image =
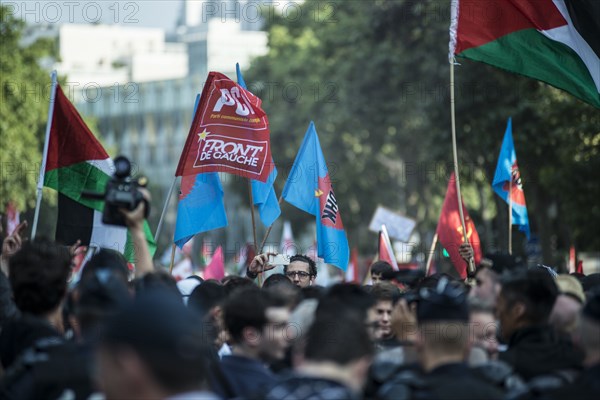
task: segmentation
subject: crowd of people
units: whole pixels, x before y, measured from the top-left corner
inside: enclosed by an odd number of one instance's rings
[[[101,249],[86,263],[76,283],[72,276],[72,260],[78,249],[66,247],[47,239],[21,240],[20,229],[3,240],[0,279],[0,399],[273,399],[600,399],[600,287],[597,275],[559,275],[545,267],[528,268],[507,256],[492,257],[480,265],[471,285],[443,273],[426,277],[409,271],[394,271],[390,265],[379,260],[370,267],[372,285],[341,283],[326,288],[315,285],[318,269],[313,259],[299,253],[280,272],[270,275],[259,287],[260,275],[275,267],[269,264],[269,254],[259,254],[249,264],[245,277],[229,276],[219,281],[192,276],[177,283],[167,272],[152,269],[150,254],[137,254],[136,270],[132,272],[123,256],[114,250]],[[143,214],[138,210],[125,215],[135,241]],[[147,252],[140,234],[138,252]],[[468,245],[461,252],[470,258]]]

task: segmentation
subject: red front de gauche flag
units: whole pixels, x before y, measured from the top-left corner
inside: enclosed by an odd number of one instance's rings
[[[459,247],[464,241],[463,230],[460,218],[456,188],[455,176],[453,172],[450,178],[440,217],[437,228],[438,240],[447,251],[455,268],[463,279],[467,277],[467,262],[459,255]],[[479,236],[474,224],[470,217],[464,203],[462,205],[467,233],[467,237],[473,249],[475,264],[479,264],[482,258],[482,254]]]
[[[223,74],[216,72],[209,72],[176,172],[176,176],[184,176],[210,172],[225,172],[265,182],[273,168],[271,157],[269,124],[266,113],[261,109],[261,99],[243,88]]]

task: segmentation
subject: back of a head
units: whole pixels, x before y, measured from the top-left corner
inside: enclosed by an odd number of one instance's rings
[[[282,274],[275,274],[266,279],[261,289],[267,292],[283,299],[287,308],[293,310],[301,300],[301,289],[290,281],[291,280]],[[277,276],[276,280],[272,281],[268,284],[269,279],[273,278]]]
[[[588,300],[583,309],[581,315],[579,331],[581,344],[586,354],[586,364],[595,364],[600,362],[600,289],[596,289],[589,294]]]
[[[251,327],[261,331],[267,322],[266,313],[268,302],[265,293],[255,286],[252,286],[247,288],[236,290],[225,302],[223,306],[224,319],[225,325],[234,343],[242,343],[244,339],[243,334],[244,328]]]
[[[222,281],[227,297],[238,290],[244,289],[250,287],[256,287],[253,281],[249,279],[244,277],[234,276],[229,276],[225,278]]]
[[[162,291],[155,292],[147,291],[130,305],[126,307],[107,323],[100,342],[100,351],[111,352],[118,352],[124,349],[132,350],[142,361],[157,385],[170,394],[182,393],[201,389],[207,376],[206,360],[207,354],[207,345],[202,331],[203,327],[196,315],[185,307],[181,300]]]
[[[212,309],[217,306],[222,304],[226,297],[225,288],[220,284],[214,281],[205,281],[193,290],[189,298],[188,307],[204,316]]]
[[[36,241],[24,243],[22,247],[9,261],[10,276],[9,277],[16,305],[21,312],[42,316],[57,308],[61,303],[67,291],[67,281],[71,272],[71,254],[67,248],[47,239],[36,239]]]
[[[309,299],[313,299],[320,300],[325,294],[325,290],[324,286],[316,285],[317,284],[301,288],[301,293],[303,301],[304,300]]]
[[[467,292],[461,284],[442,277],[435,288],[420,288],[419,293],[419,300],[417,304],[417,318],[421,339],[425,347],[439,355],[444,354],[462,354],[468,343],[468,332],[469,310]]]
[[[84,266],[81,275],[81,280],[84,280],[89,274],[93,274],[98,269],[108,269],[113,271],[126,282],[128,281],[129,271],[127,261],[123,255],[118,251],[106,248],[102,248],[97,252],[96,252]]]
[[[325,295],[320,301],[316,313],[318,317],[324,314],[328,314],[335,315],[337,311],[342,308],[351,310],[356,313],[365,321],[367,313],[370,308],[375,305],[375,299],[362,287],[355,284],[341,283],[331,286]]]
[[[263,289],[267,289],[273,286],[280,285],[296,286],[283,274],[273,274],[267,278],[264,282],[262,286]]]
[[[342,312],[328,318],[322,318],[318,317],[313,323],[308,331],[304,345],[304,355],[306,360],[314,362],[332,362],[341,366],[344,366],[363,357],[371,357],[374,352],[374,348],[363,319],[354,313]]]
[[[592,291],[596,288],[600,288],[600,273],[595,273],[587,275],[583,280],[582,284],[584,292],[588,293]]]
[[[94,274],[87,274],[86,278],[80,281],[77,288],[78,296],[77,302],[74,306],[74,311],[84,338],[93,340],[95,336],[107,320],[113,316],[130,302],[131,298],[127,284],[122,281],[122,277],[114,270],[102,268],[95,270]]]
[[[174,278],[166,271],[159,270],[147,273],[141,277],[137,278],[133,281],[135,290],[137,296],[145,292],[151,292],[162,291],[179,299],[181,299],[181,295]]]
[[[557,297],[559,292],[556,284],[552,276],[545,270],[541,268],[533,268],[522,271],[514,271],[503,276],[501,293],[507,303],[508,307],[512,307],[516,302],[522,302],[525,306],[525,311],[524,318],[531,324],[543,324],[547,323]]]

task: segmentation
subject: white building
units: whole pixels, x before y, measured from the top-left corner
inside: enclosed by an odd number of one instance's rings
[[[70,81],[84,84],[93,82],[101,86],[109,86],[116,83],[123,84],[130,82],[140,83],[150,81],[183,78],[188,75],[188,58],[186,46],[182,43],[169,43],[165,41],[165,33],[163,29],[110,25],[67,24],[60,26],[58,35],[60,60],[55,67],[61,74],[67,74]]]
[[[259,29],[263,21],[244,17],[244,11],[239,5],[248,1],[185,1],[176,31],[167,34],[162,29],[114,25],[71,24],[57,25],[49,29],[41,25],[31,28],[28,37],[55,37],[58,42],[60,58],[53,66],[60,75],[67,77],[68,94],[73,94],[73,103],[83,115],[94,119],[103,142],[110,151],[128,156],[136,166],[135,172],[140,172],[149,177],[152,186],[158,186],[166,192],[174,177],[174,173],[190,127],[195,97],[200,93],[209,70],[221,72],[234,79],[236,61],[244,69],[249,67],[251,58],[267,53],[267,34]],[[235,227],[227,230],[227,248],[233,248],[236,242],[245,243],[251,235],[250,217],[245,208],[248,200],[229,195],[226,200],[230,221],[236,221]],[[239,13],[223,19],[218,12],[205,13],[209,3],[218,4],[219,10],[238,9]],[[174,224],[174,210],[170,209],[166,221],[168,227]]]

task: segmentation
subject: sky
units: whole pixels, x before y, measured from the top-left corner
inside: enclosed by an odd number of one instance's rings
[[[81,0],[60,0],[56,1],[48,0],[20,0],[10,1],[0,0],[0,4],[8,6],[14,15],[30,24],[41,23],[102,23],[134,26],[163,28],[168,31],[173,30],[178,16],[180,12],[182,0],[97,0],[93,1]]]

